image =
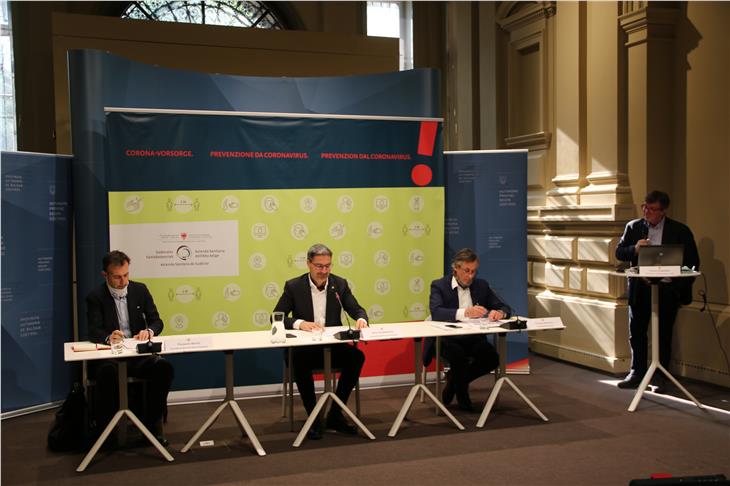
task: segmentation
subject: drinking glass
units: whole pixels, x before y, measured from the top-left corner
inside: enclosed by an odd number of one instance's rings
[[[324,328],[322,327],[314,327],[311,332],[313,341],[322,341],[323,337]]]
[[[124,337],[117,334],[113,334],[110,338],[111,354],[115,355],[119,355],[123,353],[124,349]]]

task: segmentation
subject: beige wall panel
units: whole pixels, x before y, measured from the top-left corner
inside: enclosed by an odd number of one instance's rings
[[[630,351],[628,347],[628,327],[625,306],[618,306],[614,303],[578,297],[572,297],[537,291],[531,288],[528,294],[528,307],[535,312],[534,317],[560,316],[566,327],[564,331],[550,333],[544,332],[531,334],[530,347],[533,351],[550,356],[616,373],[624,373],[630,367]]]
[[[544,237],[539,235],[527,235],[527,251],[528,257],[543,258],[545,257]]]
[[[569,289],[573,291],[579,291],[584,290],[584,282],[585,268],[573,267],[568,268],[569,276]]]
[[[577,260],[585,262],[590,262],[611,263],[614,259],[615,246],[617,238],[582,237],[577,239]]]
[[[527,181],[528,188],[535,189],[542,189],[545,185],[546,160],[548,155],[546,150],[531,150],[528,154]],[[543,193],[542,197],[544,201],[544,191],[539,191]],[[542,203],[538,205],[544,205],[543,201]]]
[[[545,254],[548,259],[569,260],[573,260],[574,256],[575,238],[569,237],[555,237],[547,236],[544,241],[545,249]]]
[[[610,293],[610,276],[608,271],[592,269],[588,269],[586,277],[586,290],[591,293],[607,295]]]
[[[616,20],[618,7],[616,2],[602,2],[592,1],[587,3],[587,101],[587,144],[589,163],[589,178],[593,175],[604,177],[625,170],[625,160],[619,153],[620,148],[619,131],[620,109],[619,82],[619,31]],[[581,201],[585,204],[591,204],[596,202]]]
[[[567,267],[560,265],[555,265],[548,262],[545,266],[545,286],[556,289],[561,289],[566,288],[567,274]]]
[[[511,62],[511,86],[514,90],[514,95],[510,97],[510,137],[541,132],[540,114],[540,66],[541,58],[540,47],[535,37],[534,42],[525,42],[518,46],[511,46],[510,58]]]
[[[580,69],[579,6],[578,2],[567,1],[558,3],[555,19],[556,28],[555,37],[556,49],[560,54],[555,57],[555,108],[556,124],[555,128],[556,158],[556,181],[577,183],[580,176],[580,98],[581,89],[580,82]]]
[[[693,231],[700,252],[701,268],[707,280],[707,295],[710,302],[722,305],[730,304],[730,43],[730,2],[687,2],[687,23],[682,23],[678,43],[681,51],[689,51],[677,84],[686,83],[686,116],[678,122],[675,139],[687,141],[676,150],[677,161],[686,173],[686,179],[677,179],[675,193],[686,191],[686,200],[677,199],[677,205],[669,213],[685,221]],[[702,278],[694,284],[695,299],[698,300],[697,291],[704,287]],[[723,324],[726,332],[730,324],[726,319]]]
[[[537,286],[540,286],[544,287],[546,283],[546,276],[545,278],[546,270],[546,263],[542,262],[532,262],[532,283]]]
[[[711,306],[715,319],[714,323],[708,313],[699,311],[700,306],[696,304],[692,306],[681,308],[678,314],[673,338],[673,353],[671,367],[682,375],[728,387],[730,387],[730,378],[721,345],[727,354],[730,341],[730,307]]]

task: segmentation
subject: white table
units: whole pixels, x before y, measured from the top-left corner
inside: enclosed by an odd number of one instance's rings
[[[160,453],[169,462],[174,460],[170,454],[129,408],[128,404],[127,383],[127,359],[140,356],[135,350],[127,349],[120,355],[112,355],[110,349],[94,351],[73,351],[72,346],[79,343],[66,342],[64,346],[64,361],[69,362],[87,361],[105,359],[112,359],[117,360],[119,396],[119,408],[102,433],[77,468],[76,472],[83,472],[111,433],[123,417],[127,416]]]
[[[371,327],[374,337],[366,340],[375,340],[413,338],[416,342],[415,351],[415,384],[411,389],[387,436],[395,437],[402,423],[411,407],[418,392],[423,391],[434,403],[460,430],[464,430],[464,426],[454,417],[437,397],[439,392],[438,388],[435,396],[422,382],[422,352],[420,342],[425,337],[435,337],[437,341],[437,368],[439,364],[439,341],[441,337],[448,337],[479,334],[496,334],[498,351],[500,358],[500,375],[493,388],[477,423],[477,427],[483,427],[503,384],[507,383],[544,421],[549,420],[505,374],[507,337],[508,333],[544,330],[560,330],[565,328],[560,318],[545,318],[543,319],[527,319],[527,328],[522,330],[508,330],[498,326],[482,329],[475,323],[449,323],[433,321],[398,323]],[[390,336],[386,333],[377,337],[378,328],[386,329],[390,326],[396,326],[398,332]]]
[[[656,277],[648,277],[640,275],[636,270],[632,268],[623,273],[617,273],[628,278],[645,278],[651,287],[651,363],[634,396],[629,406],[628,411],[633,412],[637,409],[638,404],[646,390],[656,370],[660,370],[698,407],[702,409],[703,405],[662,366],[659,360],[659,293],[658,288],[663,278],[679,278],[696,277],[702,274],[696,271],[684,271],[666,274]]]
[[[334,333],[347,328],[341,327],[328,327],[321,341],[314,342],[309,331],[287,330],[287,334],[297,337],[287,338],[286,343],[271,343],[269,331],[212,333],[208,334],[157,336],[154,341],[163,343],[160,355],[199,352],[225,352],[226,393],[222,402],[180,451],[186,453],[201,436],[217,419],[226,407],[230,407],[243,433],[247,435],[258,455],[262,456],[266,453],[236,401],[234,395],[234,377],[233,352],[239,350],[283,348],[318,345],[323,346],[325,377],[331,373],[331,346],[347,343],[334,338]],[[422,382],[422,355],[421,342],[423,338],[479,334],[497,334],[500,360],[506,359],[506,333],[519,331],[494,327],[484,330],[475,325],[455,324],[432,321],[373,325],[361,341],[372,341],[402,339],[412,339],[416,340],[414,367],[415,381],[388,434],[391,438],[396,435],[418,392],[423,391],[446,416],[461,430],[465,428]],[[87,360],[114,359],[118,362],[119,398],[119,409],[102,434],[84,458],[77,471],[84,471],[103,443],[122,417],[126,415],[168,461],[173,461],[172,457],[128,407],[126,359],[139,356],[134,349],[126,349],[122,355],[112,355],[109,350],[75,352],[72,348],[75,343],[64,344],[64,357],[66,362],[75,362]],[[376,438],[350,409],[327,386],[294,442],[293,447],[299,447],[320,411],[332,400],[357,426],[371,441]],[[509,384],[520,396],[543,420],[548,420],[504,373],[504,361],[501,365],[502,373],[491,393],[477,425],[483,426],[503,383]],[[563,329],[562,323],[551,322],[546,324],[544,319],[530,319],[526,331],[545,329]]]

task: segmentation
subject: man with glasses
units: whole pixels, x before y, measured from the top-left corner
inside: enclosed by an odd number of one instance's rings
[[[511,310],[496,294],[490,287],[486,280],[476,278],[479,262],[477,254],[468,247],[457,252],[452,261],[452,274],[432,282],[430,293],[430,310],[433,321],[463,321],[476,318],[487,318],[492,321],[507,318]],[[466,335],[441,339],[441,355],[450,365],[446,385],[442,394],[442,402],[448,406],[456,395],[458,405],[462,410],[471,411],[473,407],[468,391],[468,384],[477,378],[490,372],[499,366],[499,355],[483,335]],[[427,342],[426,360],[430,361],[431,342]]]
[[[322,330],[326,326],[342,326],[341,314],[343,309],[355,322],[354,327],[360,329],[368,326],[366,311],[361,307],[352,293],[346,280],[331,273],[332,261],[332,251],[324,244],[315,244],[307,251],[307,263],[309,272],[287,281],[282,294],[274,310],[283,312],[285,316],[285,328],[290,329],[297,329],[310,332],[316,329]],[[323,367],[323,353],[321,348],[317,346],[294,347],[292,354],[294,377],[306,411],[310,415],[316,404],[312,371]],[[359,377],[365,358],[363,352],[356,347],[348,344],[332,346],[332,366],[342,369],[335,393],[345,404]],[[339,407],[332,406],[326,420],[326,427],[347,434],[357,434],[356,428],[347,422]],[[320,439],[322,435],[322,428],[318,418],[308,432],[308,439]]]
[[[639,248],[647,245],[682,244],[684,248],[683,266],[699,269],[699,257],[693,234],[687,226],[665,216],[670,203],[668,193],[654,190],[647,194],[642,205],[643,217],[629,222],[617,247],[616,254],[617,259],[630,262],[632,266],[637,266]],[[638,387],[647,369],[647,351],[648,343],[647,334],[651,316],[651,289],[649,284],[641,278],[628,278],[628,286],[630,344],[632,352],[631,370],[624,380],[618,383],[618,387],[624,389],[634,389]],[[693,278],[679,278],[660,282],[659,290],[659,347],[660,363],[668,370],[671,356],[672,330],[679,306],[691,303]],[[658,393],[666,393],[666,379],[662,373],[654,374],[653,383]]]

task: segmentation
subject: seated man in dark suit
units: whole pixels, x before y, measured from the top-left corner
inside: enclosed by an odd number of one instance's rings
[[[129,281],[129,257],[121,251],[113,251],[103,256],[101,273],[106,281],[90,292],[86,298],[89,341],[108,344],[118,336],[144,341],[162,332],[163,324],[149,290],[143,283]],[[172,364],[157,355],[150,355],[127,359],[129,376],[148,379],[146,402],[146,417],[139,417],[164,446],[168,444],[163,435],[162,420],[174,372]],[[95,401],[97,426],[102,430],[119,408],[117,362],[110,360],[97,360],[89,365],[89,377],[96,380]]]
[[[343,309],[355,320],[357,329],[367,327],[367,313],[359,304],[352,293],[345,279],[330,273],[332,262],[332,251],[323,244],[315,244],[308,250],[307,261],[309,272],[287,281],[282,294],[274,310],[284,312],[286,328],[307,331],[326,326],[342,326],[341,313]],[[296,383],[306,411],[310,415],[316,404],[312,370],[323,366],[323,352],[320,346],[306,346],[293,348],[293,370]],[[341,369],[341,373],[335,393],[345,404],[358,379],[365,359],[363,352],[356,347],[346,344],[332,346],[332,365]],[[356,428],[348,423],[342,414],[340,408],[333,404],[327,417],[326,427],[348,434],[356,434]],[[310,439],[320,439],[322,435],[321,423],[317,419],[307,434]]]
[[[503,319],[509,316],[510,309],[491,289],[485,280],[475,278],[479,265],[478,256],[473,250],[466,248],[457,252],[452,261],[452,274],[432,282],[430,293],[430,310],[432,319],[436,321],[461,321],[474,318]],[[447,380],[442,396],[443,403],[448,406],[456,395],[459,407],[464,410],[472,410],[472,405],[468,390],[469,383],[475,379],[490,372],[499,366],[499,355],[483,334],[442,338],[441,343],[441,354],[450,364]]]
[[[638,264],[639,247],[647,245],[674,244],[682,244],[684,248],[683,259],[683,266],[699,269],[699,255],[692,232],[687,226],[666,216],[666,211],[670,203],[669,195],[660,191],[652,191],[645,196],[642,206],[643,217],[627,223],[624,233],[616,248],[616,259],[630,262],[634,267]],[[647,370],[648,331],[651,315],[651,287],[645,280],[640,278],[628,278],[629,328],[630,333],[629,337],[632,354],[631,372],[618,384],[618,388],[633,389],[638,387]],[[676,278],[659,283],[659,356],[661,365],[668,370],[671,357],[672,330],[679,307],[691,303],[693,278]],[[667,390],[665,376],[660,372],[654,375],[652,382],[656,387],[655,392],[663,393]]]

